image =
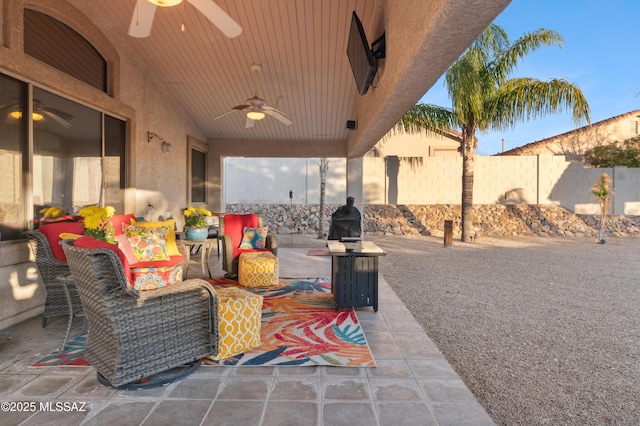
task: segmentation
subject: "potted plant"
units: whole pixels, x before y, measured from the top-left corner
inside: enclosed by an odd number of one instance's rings
[[[115,240],[113,225],[108,219],[114,215],[115,211],[114,207],[111,206],[101,207],[95,205],[81,208],[78,214],[83,218],[83,226],[85,230],[85,235],[93,237],[114,244]]]
[[[185,232],[187,239],[195,241],[203,241],[207,239],[209,226],[207,219],[207,217],[212,216],[212,213],[204,207],[190,207],[185,209],[183,213],[185,217]]]

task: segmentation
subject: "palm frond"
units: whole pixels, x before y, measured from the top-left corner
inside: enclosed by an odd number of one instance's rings
[[[483,31],[483,32],[472,44],[463,55],[464,56],[473,57],[474,61],[477,61],[486,63],[503,51],[509,46],[509,40],[505,30],[502,27],[492,24]]]
[[[446,108],[429,104],[424,104],[418,103],[408,111],[392,129],[392,133],[418,133],[424,131],[428,133],[439,133],[458,126],[457,116],[452,111]]]
[[[583,121],[590,122],[590,108],[581,90],[576,86],[563,79],[553,79],[546,81],[530,78],[514,78],[504,83],[495,93],[493,98],[487,101],[486,110],[486,119],[487,127],[496,130],[512,129],[517,122],[526,121],[567,110],[571,110],[575,125],[580,125]]]
[[[563,37],[555,31],[542,28],[533,32],[527,33],[522,36],[506,49],[498,54],[494,62],[490,67],[494,76],[497,85],[501,85],[508,77],[517,66],[518,62],[529,54],[542,46],[557,45],[561,48],[564,41]]]

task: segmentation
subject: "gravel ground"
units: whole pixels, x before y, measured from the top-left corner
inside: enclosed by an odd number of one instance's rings
[[[484,238],[473,244],[454,242],[453,248],[445,249],[441,238],[392,236],[388,237],[366,237],[388,251],[381,261],[381,273],[495,421],[501,425],[640,425],[640,239],[610,238],[603,246],[588,238]]]

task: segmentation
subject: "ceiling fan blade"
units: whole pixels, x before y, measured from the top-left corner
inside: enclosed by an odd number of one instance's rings
[[[268,106],[264,106],[262,109],[263,112],[277,119],[286,125],[291,125],[292,121],[288,118],[286,114],[274,108]]]
[[[237,110],[241,111],[250,107],[250,105],[244,104],[240,105],[239,105],[232,108],[233,110]]]
[[[215,3],[211,0],[187,0],[197,9],[210,21],[217,27],[218,27],[223,34],[229,38],[237,37],[242,31],[242,27],[235,21],[222,9]]]
[[[56,115],[61,118],[68,121],[74,117],[70,114],[64,111],[58,109],[48,108],[34,108],[34,112],[38,112],[42,111],[44,113],[48,113]]]
[[[225,116],[231,113],[235,112],[235,109],[231,109],[233,110],[228,111],[213,118],[213,120],[216,120]]]
[[[12,103],[14,104],[9,104],[1,105],[0,107],[0,111],[2,111],[6,109],[12,109],[14,110],[18,108],[18,103]]]
[[[255,124],[255,120],[253,120],[247,117],[246,121],[245,128],[252,128],[254,125]]]
[[[66,128],[70,128],[71,127],[71,123],[70,123],[65,119],[52,112],[49,110],[44,109],[43,108],[42,113],[48,117],[52,118],[62,126]]]
[[[142,38],[148,37],[151,33],[154,18],[156,9],[157,6],[146,0],[137,0],[133,13],[128,34],[133,37]]]

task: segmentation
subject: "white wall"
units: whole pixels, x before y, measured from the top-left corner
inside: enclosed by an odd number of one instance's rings
[[[586,168],[580,163],[566,161],[563,155],[536,155],[532,156],[477,156],[475,160],[474,204],[514,203],[531,204],[555,204],[580,214],[597,214],[600,209],[590,197],[590,189],[600,175],[607,173],[613,180],[615,194],[611,214],[640,215],[640,170],[621,167],[602,169]],[[411,205],[460,204],[462,159],[458,157],[425,157],[418,161],[393,157],[364,157],[363,190],[363,204],[406,204]],[[317,159],[259,159],[236,158],[228,159],[225,174],[227,189],[225,204],[289,204],[288,190],[294,190],[294,204],[319,204],[319,172]],[[345,160],[331,159],[327,191],[327,204],[342,204],[345,199]]]
[[[224,196],[225,204],[290,204],[289,191],[293,191],[293,204],[320,204],[320,179],[319,165],[320,159],[290,158],[239,158],[235,157],[224,159]],[[346,159],[330,158],[326,182],[325,203],[343,205],[346,198]]]

